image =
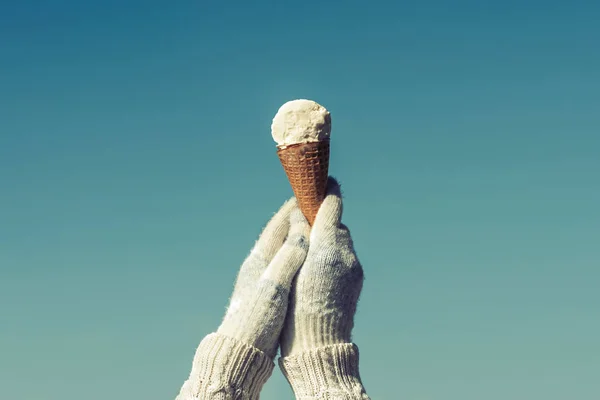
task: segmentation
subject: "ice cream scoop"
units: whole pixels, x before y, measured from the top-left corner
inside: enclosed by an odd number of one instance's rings
[[[326,195],[329,163],[331,122],[330,114],[324,107],[313,101],[304,99],[290,101],[281,106],[274,119],[271,127],[273,139],[277,142],[277,153],[296,197],[299,207],[311,225],[313,224],[321,204]]]
[[[272,135],[279,148],[300,143],[310,143],[328,140],[331,132],[331,122],[330,113],[324,107],[313,101],[304,99],[299,99],[288,102],[281,106],[273,120],[271,127]]]

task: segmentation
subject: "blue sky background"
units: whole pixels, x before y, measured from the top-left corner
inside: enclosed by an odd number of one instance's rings
[[[0,1],[0,399],[22,400],[172,399],[187,376],[196,345],[220,323],[237,271],[265,222],[291,193],[270,136],[270,122],[281,103],[296,98],[312,98],[329,108],[333,119],[331,172],[344,183],[346,222],[352,230],[367,278],[356,320],[355,339],[361,350],[361,372],[373,399],[448,400],[600,399],[600,268],[600,3],[589,1],[410,1],[280,2],[254,1]],[[293,398],[277,368],[262,397],[267,400]]]

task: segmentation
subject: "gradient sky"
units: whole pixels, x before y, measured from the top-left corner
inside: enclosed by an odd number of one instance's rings
[[[600,398],[600,72],[600,3],[589,1],[360,1],[330,2],[78,0],[33,1],[0,1],[0,399],[22,400],[173,399],[188,374],[196,345],[220,323],[238,269],[264,224],[291,193],[270,136],[270,122],[281,103],[296,98],[312,98],[329,108],[333,120],[331,173],[341,180],[346,197],[345,217],[367,276],[353,336],[361,351],[361,373],[373,399],[448,400],[591,400]],[[293,398],[278,368],[262,393],[265,400]]]

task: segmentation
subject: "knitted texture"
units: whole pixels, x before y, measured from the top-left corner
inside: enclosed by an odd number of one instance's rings
[[[320,209],[310,233],[310,247],[304,264],[296,276],[291,295],[291,301],[281,341],[282,356],[286,357],[325,346],[350,342],[354,317],[363,282],[363,271],[354,250],[352,241],[348,228],[341,223],[342,203],[340,188],[335,180],[329,179],[328,194]]]
[[[268,224],[250,254],[241,267],[225,317],[217,332],[262,350],[270,357],[275,357],[279,338],[285,319],[289,298],[289,293],[293,278],[304,261],[308,250],[308,236],[309,228],[306,220],[298,208],[295,200],[289,200]]]
[[[287,317],[281,339],[281,366],[298,399],[367,399],[358,372],[358,349],[350,343],[356,309],[363,283],[363,270],[356,255],[348,228],[341,223],[343,207],[340,188],[337,182],[330,178],[328,184],[328,193],[317,215],[310,234],[310,247],[304,264],[296,276],[291,294]]]
[[[304,261],[308,250],[308,233],[310,228],[294,198],[283,205],[267,225],[240,269],[226,314],[216,333],[207,336],[201,343],[195,355],[190,376],[183,386],[176,400],[257,400],[262,387],[271,373],[280,335],[285,319],[289,298],[289,293],[293,278]]]
[[[318,400],[332,399],[339,400],[369,400],[361,381],[359,371],[359,357],[358,348],[352,344],[341,344],[320,348],[296,355],[280,359],[278,364],[291,385],[298,400]]]
[[[255,348],[219,334],[210,334],[204,338],[197,349],[189,379],[185,382],[176,400],[249,400],[258,399],[260,391],[271,374],[274,367],[273,361],[266,354]]]

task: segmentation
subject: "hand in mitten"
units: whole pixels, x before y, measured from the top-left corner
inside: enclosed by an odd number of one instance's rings
[[[305,259],[308,248],[308,223],[298,208],[294,198],[283,206],[267,225],[250,254],[240,269],[227,312],[217,332],[206,336],[196,351],[190,376],[183,386],[177,400],[236,400],[257,399],[262,388],[272,371],[281,331],[285,319],[292,280]]]
[[[310,244],[306,260],[294,280],[286,323],[282,334],[280,367],[291,385],[298,399],[368,399],[360,379],[358,367],[358,348],[350,342],[357,305],[363,283],[363,270],[354,250],[353,243],[348,228],[341,223],[342,211],[342,199],[339,184],[330,177],[328,184],[328,193],[320,208],[310,233]]]

